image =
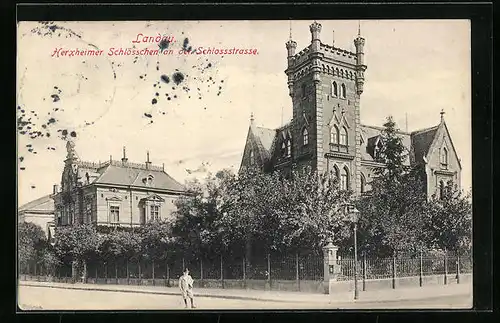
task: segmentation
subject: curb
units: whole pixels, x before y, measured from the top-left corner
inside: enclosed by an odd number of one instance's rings
[[[92,291],[117,292],[129,293],[144,294],[168,295],[175,296],[180,296],[180,293],[176,292],[160,291],[154,291],[123,289],[109,289],[94,287],[90,288],[86,288],[70,286],[48,286],[25,283],[20,283],[19,286],[25,286],[45,288],[66,289]],[[207,298],[232,299],[241,300],[267,301],[289,303],[291,302],[296,303],[304,303],[304,301],[294,300],[283,300],[271,298],[267,298],[246,296],[225,295],[207,294],[196,294],[195,292],[194,297]]]
[[[438,299],[443,297],[468,295],[470,294],[461,292],[459,293],[452,293],[421,297],[406,297],[386,299],[370,299],[372,298],[364,299],[363,298],[356,300],[352,299],[348,300],[340,299],[325,298],[324,302],[309,301],[303,300],[269,298],[246,296],[229,295],[207,294],[195,294],[194,297],[242,300],[265,301],[284,303],[317,303],[318,305],[323,304],[338,304],[373,303],[373,302],[380,303],[388,303],[400,301],[405,302],[405,301],[420,300],[424,299],[427,300]],[[91,291],[116,292],[128,293],[145,294],[179,296],[180,294],[176,292],[164,291],[143,290],[121,289],[119,288],[115,289],[111,289],[95,287],[86,288],[75,286],[54,286],[25,283],[19,283],[19,286],[26,286],[44,288],[65,289]]]

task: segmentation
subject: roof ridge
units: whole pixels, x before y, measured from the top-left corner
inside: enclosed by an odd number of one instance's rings
[[[374,129],[383,131],[385,128],[381,126],[377,126],[364,124],[360,124],[361,127],[366,127]],[[401,130],[397,130],[396,133],[401,134],[409,135],[412,133],[410,132],[403,131]]]
[[[437,129],[439,127],[439,123],[438,125],[426,128],[424,128],[417,130],[411,132],[411,135],[419,134],[420,133],[429,131]]]
[[[18,207],[18,210],[24,210],[29,208],[38,204],[43,204],[40,202],[45,201],[42,203],[50,202],[51,198],[51,194],[48,194],[26,203]],[[41,203],[38,203],[39,202]]]

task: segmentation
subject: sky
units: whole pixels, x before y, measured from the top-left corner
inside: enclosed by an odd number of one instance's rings
[[[54,184],[60,184],[66,151],[66,139],[72,139],[81,161],[121,160],[124,145],[129,162],[144,163],[149,150],[152,164],[164,165],[167,172],[180,182],[225,168],[239,169],[252,112],[257,125],[274,128],[291,119],[292,108],[287,86],[285,44],[290,35],[298,43],[297,53],[311,42],[309,26],[314,21],[182,21],[86,22],[18,22],[17,75],[17,117],[25,126],[18,129],[18,205],[50,193]],[[371,125],[382,125],[387,116],[392,115],[401,129],[411,131],[437,125],[440,119],[440,110],[444,109],[446,122],[462,165],[462,188],[469,190],[472,182],[471,135],[470,23],[466,20],[364,20],[360,22],[362,36],[366,39],[365,52],[365,85],[361,100],[361,123]],[[354,51],[353,41],[358,32],[358,20],[317,20],[323,27],[319,38],[324,43]],[[168,55],[138,56],[131,55],[108,56],[110,48],[158,49],[157,43],[133,42],[144,37],[172,36],[174,40],[168,48],[174,52]],[[187,37],[186,47],[257,49],[257,55],[179,54]],[[52,55],[59,48],[63,50],[103,49],[102,56],[62,56]],[[44,136],[29,136],[33,130]]]

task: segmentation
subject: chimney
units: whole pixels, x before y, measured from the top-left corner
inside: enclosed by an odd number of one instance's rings
[[[53,194],[57,194],[59,189],[58,190],[58,185],[56,184],[54,185],[53,186]]]
[[[149,151],[147,151],[147,160],[145,164],[146,164],[146,168],[148,171],[151,167],[151,164],[149,155]]]
[[[335,33],[336,32],[332,31],[332,47],[336,46],[335,45]]]
[[[120,160],[122,160],[122,164],[126,164],[128,160],[128,158],[126,156],[126,148],[124,145],[123,150],[123,158]]]

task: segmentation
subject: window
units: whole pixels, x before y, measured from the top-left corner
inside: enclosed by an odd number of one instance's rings
[[[150,209],[151,215],[151,219],[154,220],[158,220],[160,219],[159,214],[160,216],[160,207],[157,205],[151,205]]]
[[[341,87],[341,94],[340,92],[341,98],[345,99],[346,97],[346,88],[345,84],[342,84]]]
[[[304,84],[306,83],[302,84],[301,89],[301,94],[303,99],[307,98],[306,97],[306,84]]]
[[[444,199],[445,193],[445,185],[443,181],[441,180],[439,184],[439,197],[440,199]]]
[[[304,146],[308,145],[309,140],[308,136],[308,132],[306,128],[304,128],[303,131],[303,144]]]
[[[348,190],[348,171],[346,167],[344,167],[341,173],[341,179],[340,177],[341,182],[340,182],[342,191],[343,190]]]
[[[252,149],[250,152],[249,160],[250,164],[250,165],[254,165],[255,162],[254,157],[254,153]]]
[[[342,145],[347,146],[348,140],[346,127],[342,127],[340,133],[340,145]]]
[[[290,157],[291,155],[291,139],[288,139],[286,145],[286,157]]]
[[[286,153],[286,145],[284,141],[283,142],[281,148],[281,156],[284,157]]]
[[[361,193],[365,193],[366,179],[365,177],[361,172],[360,177],[360,191]]]
[[[339,136],[339,130],[336,125],[334,125],[331,130],[330,139],[330,143],[334,144],[338,144]]]
[[[114,223],[118,223],[119,221],[119,206],[110,206],[110,221]]]
[[[448,164],[448,153],[446,147],[443,147],[441,153],[441,163],[444,167],[445,166]]]
[[[332,86],[331,93],[333,97],[337,97],[338,95],[338,87],[336,82],[334,81],[332,84]]]

